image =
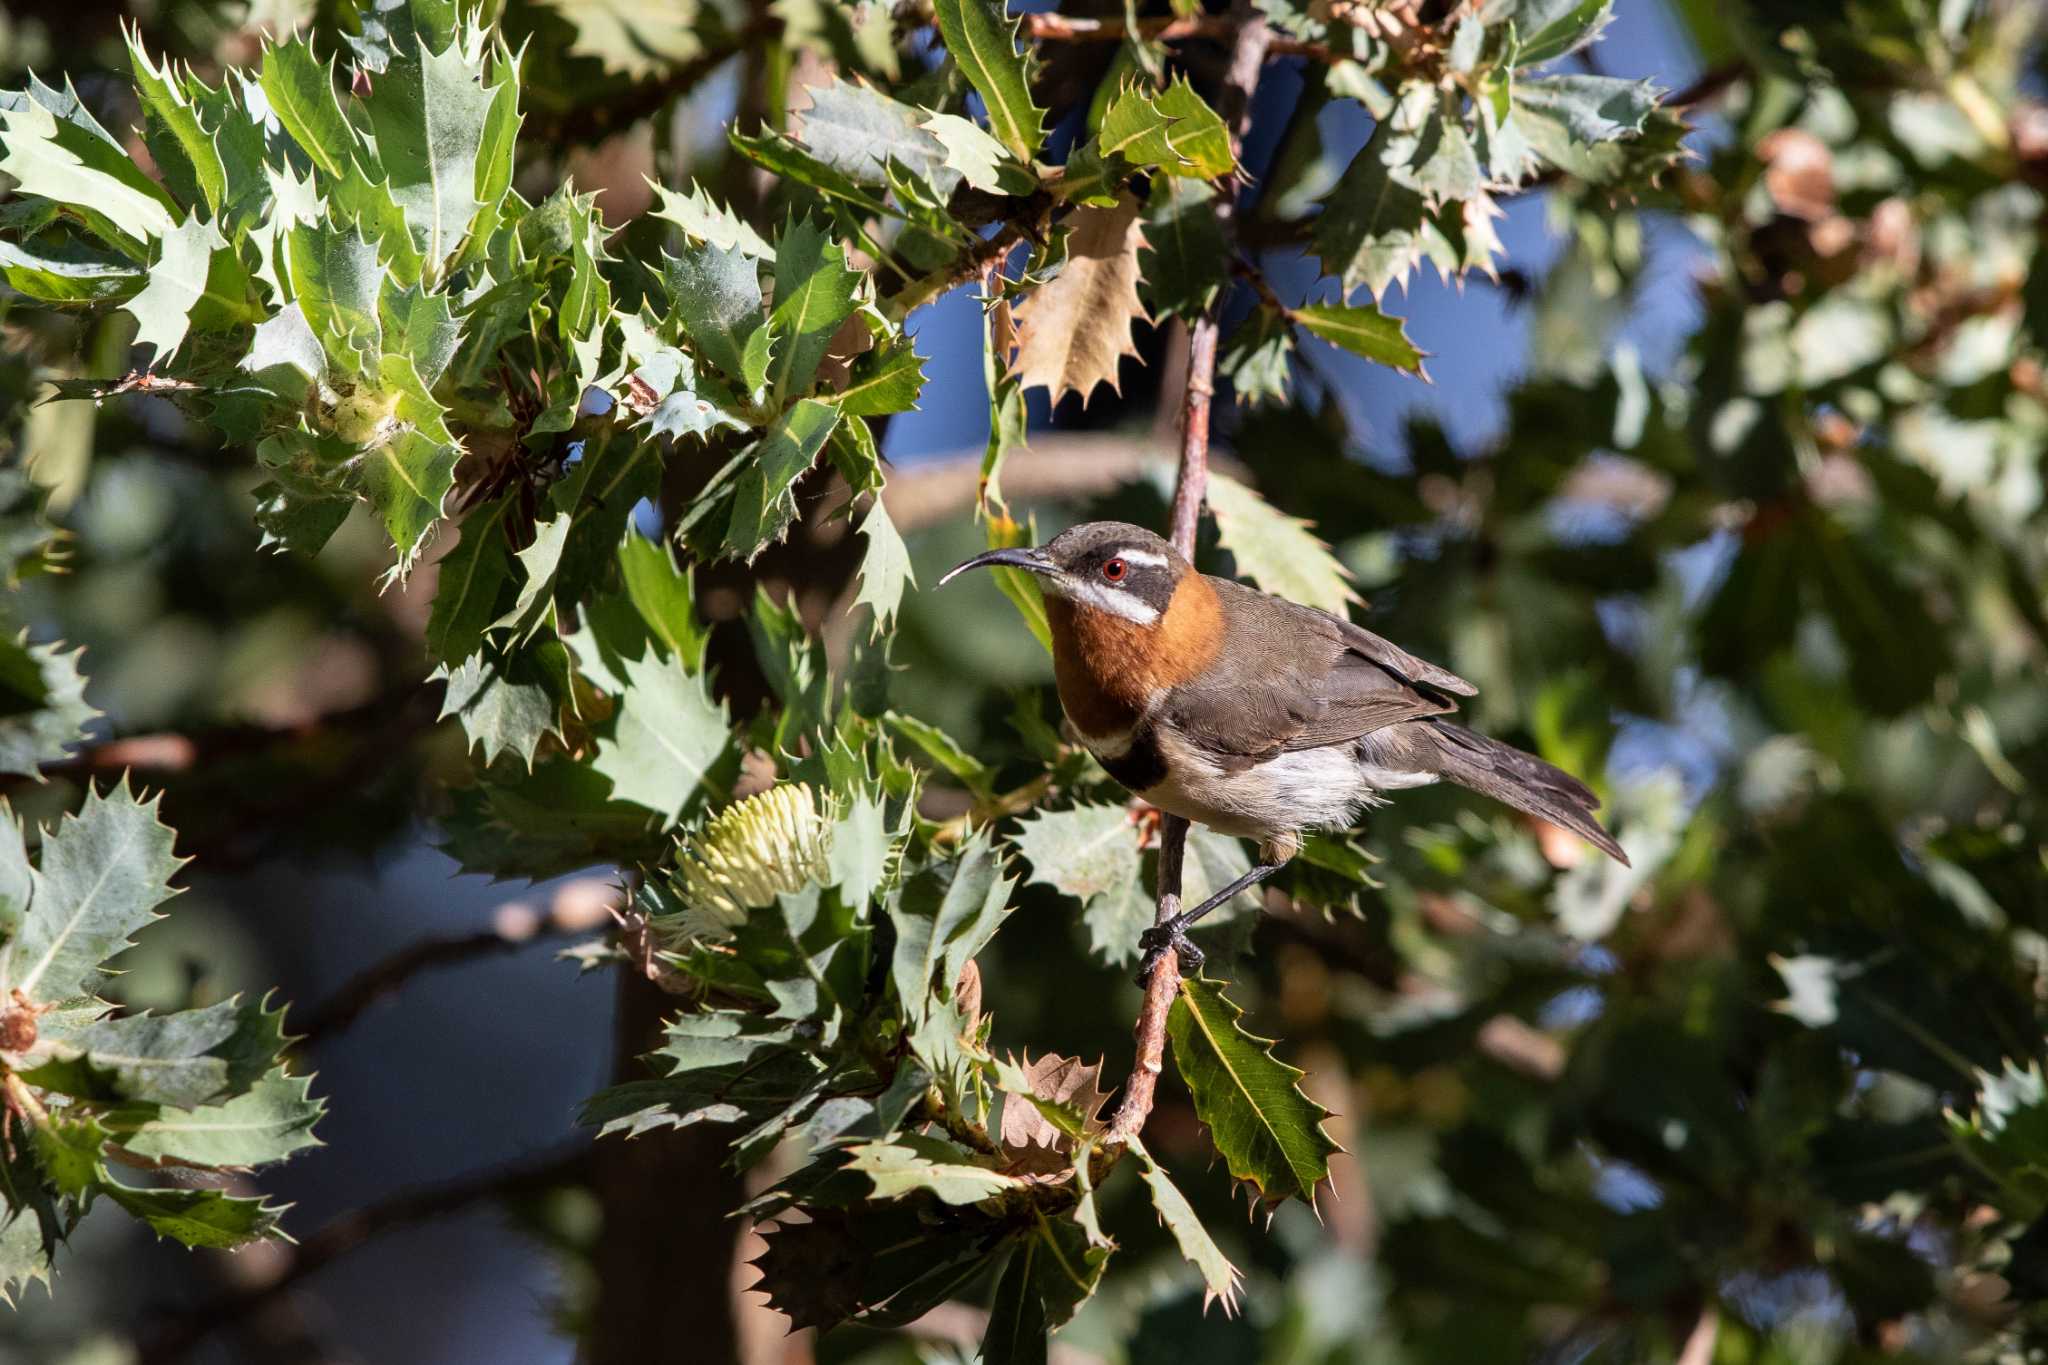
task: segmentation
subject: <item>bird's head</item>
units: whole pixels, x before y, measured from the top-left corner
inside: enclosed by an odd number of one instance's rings
[[[990,550],[961,562],[940,579],[940,586],[968,569],[1003,565],[1037,574],[1047,596],[1084,615],[1100,613],[1143,628],[1158,625],[1166,616],[1183,581],[1195,573],[1185,558],[1160,536],[1127,522],[1089,522],[1066,530],[1041,547]]]

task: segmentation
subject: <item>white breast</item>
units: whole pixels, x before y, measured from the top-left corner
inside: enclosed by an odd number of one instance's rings
[[[1198,749],[1163,728],[1156,736],[1170,776],[1139,795],[1157,807],[1229,834],[1262,839],[1301,829],[1350,828],[1362,806],[1376,803],[1377,791],[1427,784],[1435,775],[1377,768],[1361,763],[1353,746],[1346,744],[1284,753],[1239,772],[1229,773]]]

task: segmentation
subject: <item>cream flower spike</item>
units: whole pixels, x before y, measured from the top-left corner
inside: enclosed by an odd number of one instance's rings
[[[731,805],[706,824],[678,855],[677,885],[687,903],[681,928],[685,937],[725,937],[745,922],[749,910],[770,905],[779,895],[797,892],[827,877],[834,825],[829,808],[822,806],[812,789],[805,783],[783,783]]]

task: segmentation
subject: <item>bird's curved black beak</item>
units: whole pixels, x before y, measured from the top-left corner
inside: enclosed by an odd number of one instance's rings
[[[1040,548],[1004,548],[984,552],[957,564],[938,580],[938,586],[943,586],[953,578],[970,569],[993,566],[1006,566],[1042,574],[1055,573],[1055,567]]]

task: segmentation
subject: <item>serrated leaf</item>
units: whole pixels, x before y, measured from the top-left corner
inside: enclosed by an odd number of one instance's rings
[[[1152,180],[1144,222],[1144,242],[1140,257],[1145,297],[1154,317],[1176,316],[1191,321],[1209,311],[1224,290],[1229,252],[1217,209],[1215,189],[1203,181],[1158,176]]]
[[[1370,139],[1323,202],[1323,212],[1314,226],[1314,248],[1325,272],[1339,277],[1347,295],[1362,286],[1379,299],[1390,284],[1404,282],[1422,255],[1421,233],[1428,211],[1422,195],[1390,174],[1385,158],[1395,135],[1391,120],[1381,120]]]
[[[447,664],[474,654],[495,615],[499,591],[508,576],[510,565],[503,525],[513,502],[509,495],[472,511],[461,524],[457,545],[438,561],[438,584],[424,638],[431,659]]]
[[[576,34],[569,52],[599,61],[605,69],[633,81],[655,80],[670,69],[698,60],[704,50],[699,34],[698,0],[539,0],[544,5],[560,14]]]
[[[818,159],[857,182],[882,189],[889,185],[888,167],[893,162],[940,197],[949,195],[962,177],[947,164],[947,146],[923,126],[926,114],[863,83],[836,78],[831,84],[804,88],[812,106],[798,112],[800,140]]]
[[[51,1114],[47,1121],[31,1123],[30,1127],[36,1158],[44,1176],[62,1198],[77,1200],[85,1198],[104,1178],[99,1155],[110,1134],[94,1115],[62,1109]]]
[[[1223,346],[1217,370],[1229,380],[1238,402],[1285,401],[1291,377],[1295,342],[1292,326],[1281,312],[1263,304],[1237,326]]]
[[[702,783],[731,745],[730,723],[723,705],[710,699],[701,677],[689,674],[679,659],[650,656],[623,661],[627,690],[617,698],[611,736],[601,738],[591,767],[611,781],[614,797],[655,811],[671,825],[702,795]]]
[[[1029,194],[1038,187],[1037,176],[1001,142],[978,124],[955,114],[933,113],[926,116],[922,127],[940,142],[945,150],[945,165],[972,187],[987,193],[1017,196]]]
[[[442,818],[443,850],[466,870],[509,879],[540,880],[606,862],[653,862],[672,844],[659,833],[660,821],[643,807],[613,799],[611,783],[588,765],[559,759],[540,763],[530,774],[517,767],[487,773],[477,785],[454,790],[451,810]]]
[[[149,1159],[166,1159],[214,1167],[247,1167],[283,1160],[297,1151],[320,1144],[310,1131],[324,1112],[324,1103],[310,1095],[310,1080],[276,1068],[265,1075],[248,1092],[221,1104],[185,1109],[166,1107],[136,1127],[119,1132],[118,1143],[131,1154]]]
[[[664,257],[662,276],[664,288],[690,342],[700,355],[733,379],[747,382],[750,368],[745,359],[749,342],[766,322],[756,262],[739,250],[708,245],[686,247],[680,255]]]
[[[1220,116],[1203,101],[1183,75],[1160,91],[1149,92],[1136,85],[1128,86],[1113,99],[1104,114],[1096,142],[1100,151],[1138,166],[1157,167],[1172,175],[1214,181],[1237,169],[1228,132]]]
[[[1076,1141],[1101,1131],[1100,1111],[1110,1094],[1100,1088],[1101,1063],[1085,1064],[1080,1060],[1048,1053],[1033,1061],[1027,1053],[1021,1065],[1001,1060],[996,1065],[996,1083],[1009,1097],[1004,1104],[998,1142],[1013,1162],[1049,1152],[1057,1156],[1073,1150]]]
[[[376,138],[377,156],[393,201],[401,208],[432,279],[463,241],[482,203],[477,196],[479,158],[496,91],[482,86],[481,42],[468,52],[461,40],[452,40],[438,53],[423,39],[394,57],[364,102]]]
[[[1221,1302],[1227,1315],[1235,1312],[1242,1276],[1235,1266],[1224,1256],[1182,1193],[1134,1135],[1127,1140],[1138,1160],[1140,1172],[1161,1221],[1173,1236],[1184,1258],[1200,1272],[1204,1285],[1204,1308],[1212,1301]]]
[[[85,726],[101,713],[84,700],[86,680],[78,668],[82,650],[64,651],[58,644],[29,644],[25,635],[16,641],[0,640],[0,687],[14,698],[0,719],[0,771],[35,778],[43,765],[61,760],[84,736]]]
[[[1641,132],[1652,111],[1656,110],[1661,92],[1650,82],[1580,74],[1518,79],[1513,88],[1515,116],[1539,119],[1554,124],[1575,142],[1597,145]]]
[[[61,98],[40,85],[31,87],[30,96],[0,110],[0,171],[16,179],[19,194],[40,196],[81,215],[92,229],[135,259],[142,259],[143,245],[175,226],[175,202],[137,167],[122,148],[79,106],[74,94],[64,101],[68,114],[62,118],[47,104]]]
[[[214,1102],[248,1090],[269,1067],[282,1043],[281,1013],[237,998],[201,1008],[96,1019],[38,1047],[38,1063],[21,1074],[32,1085],[86,1101],[194,1107]]]
[[[281,1208],[266,1204],[264,1200],[233,1197],[217,1189],[138,1189],[109,1181],[99,1187],[114,1202],[153,1229],[161,1237],[178,1241],[189,1247],[229,1249],[266,1237],[275,1232]]]
[[[228,244],[213,226],[191,215],[181,224],[166,230],[161,237],[159,254],[150,267],[144,288],[122,306],[137,319],[136,343],[154,346],[153,365],[163,365],[185,340],[193,308],[207,294],[215,253],[224,250]]]
[[[867,605],[873,609],[872,634],[882,635],[896,614],[906,587],[915,585],[909,554],[880,497],[875,497],[859,528],[868,545],[860,567],[860,586],[853,605]]]
[[[0,1302],[10,1307],[19,1307],[19,1298],[31,1283],[41,1282],[48,1288],[51,1268],[45,1240],[37,1217],[26,1211],[8,1211],[0,1228]]]
[[[864,354],[856,364],[846,386],[835,393],[823,395],[849,417],[879,416],[914,410],[924,384],[923,359],[908,338],[897,338]]]
[[[987,800],[993,795],[994,772],[938,727],[915,717],[892,712],[885,718],[892,729],[918,746],[923,753],[980,799]]]
[[[1139,935],[1153,923],[1155,908],[1143,886],[1139,830],[1123,804],[1104,804],[1037,813],[1021,822],[1014,841],[1033,869],[1030,880],[1081,900],[1093,951],[1115,965],[1137,956]]]
[[[90,303],[126,299],[144,284],[147,275],[125,257],[69,237],[52,236],[18,243],[0,239],[0,276],[13,289],[37,301],[56,304]]]
[[[847,1148],[850,1169],[868,1178],[877,1199],[895,1199],[926,1191],[948,1205],[969,1205],[1023,1186],[1023,1181],[971,1162],[969,1152],[943,1139],[915,1133],[900,1133],[893,1141],[858,1144]]]
[[[656,184],[657,205],[651,216],[676,224],[692,240],[721,248],[738,250],[757,259],[772,261],[776,251],[746,220],[711,198],[701,186],[693,185],[687,194]]]
[[[214,221],[219,222],[227,191],[227,174],[214,140],[203,128],[172,63],[167,60],[162,70],[155,67],[141,46],[139,29],[124,29],[123,35],[147,125],[146,140],[160,173],[189,206],[203,199]]]
[[[1313,1205],[1316,1186],[1328,1178],[1328,1158],[1342,1149],[1321,1130],[1329,1111],[1303,1094],[1297,1082],[1305,1073],[1278,1060],[1271,1052],[1272,1041],[1247,1034],[1238,1023],[1243,1012],[1223,995],[1221,983],[1199,977],[1184,979],[1167,1024],[1175,1062],[1190,1091],[1198,1117],[1206,1125],[1233,1178],[1250,1183],[1268,1206],[1296,1196]]]
[[[751,450],[751,460],[739,481],[725,543],[726,552],[751,561],[767,544],[780,539],[795,516],[794,484],[810,468],[839,419],[839,409],[828,403],[805,398],[783,413]]]
[[[1016,47],[1016,22],[1006,15],[1003,0],[936,0],[934,8],[946,49],[983,99],[994,135],[1020,160],[1029,163],[1041,147],[1045,111],[1032,102],[1026,58]]]
[[[1024,388],[1044,386],[1055,404],[1068,391],[1080,393],[1085,403],[1100,382],[1118,390],[1118,364],[1125,355],[1138,355],[1131,333],[1132,323],[1147,316],[1137,288],[1140,276],[1138,253],[1142,242],[1139,202],[1126,190],[1112,208],[1084,207],[1072,214],[1068,264],[1055,278],[1035,288],[1016,312],[1017,353],[1010,370]]]
[[[383,346],[378,302],[385,276],[375,246],[352,229],[338,229],[320,223],[295,225],[285,234],[285,250],[295,296],[309,326],[319,339],[330,364],[343,374],[364,375],[371,372]]]
[[[1246,485],[1220,474],[1211,477],[1208,499],[1222,546],[1231,553],[1241,576],[1250,578],[1266,592],[1343,616],[1349,604],[1357,600],[1347,572],[1323,541],[1314,534],[1310,523],[1277,510]]]
[[[140,802],[131,794],[125,779],[104,794],[90,788],[78,814],[65,816],[44,836],[32,897],[17,932],[0,949],[0,998],[18,989],[33,1001],[52,1001],[90,993],[100,984],[103,961],[129,946],[129,935],[157,917],[154,908],[172,895],[168,882],[183,862],[172,854],[173,832],[157,819],[157,801]]]
[[[1522,0],[1500,12],[1488,11],[1488,22],[1497,25],[1512,19],[1517,37],[1513,60],[1520,66],[1535,66],[1575,52],[1595,41],[1612,18],[1612,0]]]
[[[774,343],[766,375],[777,397],[806,391],[841,325],[854,313],[862,274],[847,267],[843,250],[806,218],[790,222],[777,242],[774,272],[776,299],[769,321]]]
[[[1423,353],[1406,337],[1404,320],[1387,316],[1371,305],[1309,304],[1293,310],[1293,319],[1313,334],[1362,357],[1388,367],[1419,375],[1423,374]]]
[[[531,650],[503,654],[487,649],[473,653],[445,672],[446,684],[440,718],[457,717],[472,748],[481,748],[486,765],[506,754],[515,757],[530,770],[540,745],[550,735],[560,733],[561,685],[548,667]],[[560,650],[561,646],[551,640],[538,648]]]
[[[258,81],[271,110],[298,145],[324,175],[339,178],[354,161],[356,140],[336,98],[330,59],[325,64],[316,59],[308,42],[295,40],[265,49]]]
[[[924,867],[904,879],[887,901],[888,913],[898,933],[890,970],[906,1018],[920,1025],[933,1014],[933,978],[948,998],[963,966],[987,943],[1006,914],[1014,879],[1002,876],[1001,861],[990,837],[982,830],[971,839],[955,859]]]
[[[411,357],[421,384],[431,390],[446,370],[460,342],[461,324],[453,317],[446,294],[426,294],[417,284],[402,286],[387,282],[379,297],[379,316],[385,350]]]
[[[692,574],[677,568],[667,546],[629,529],[619,545],[619,561],[628,596],[650,633],[693,672],[701,672],[709,639],[709,627],[696,619]]]

